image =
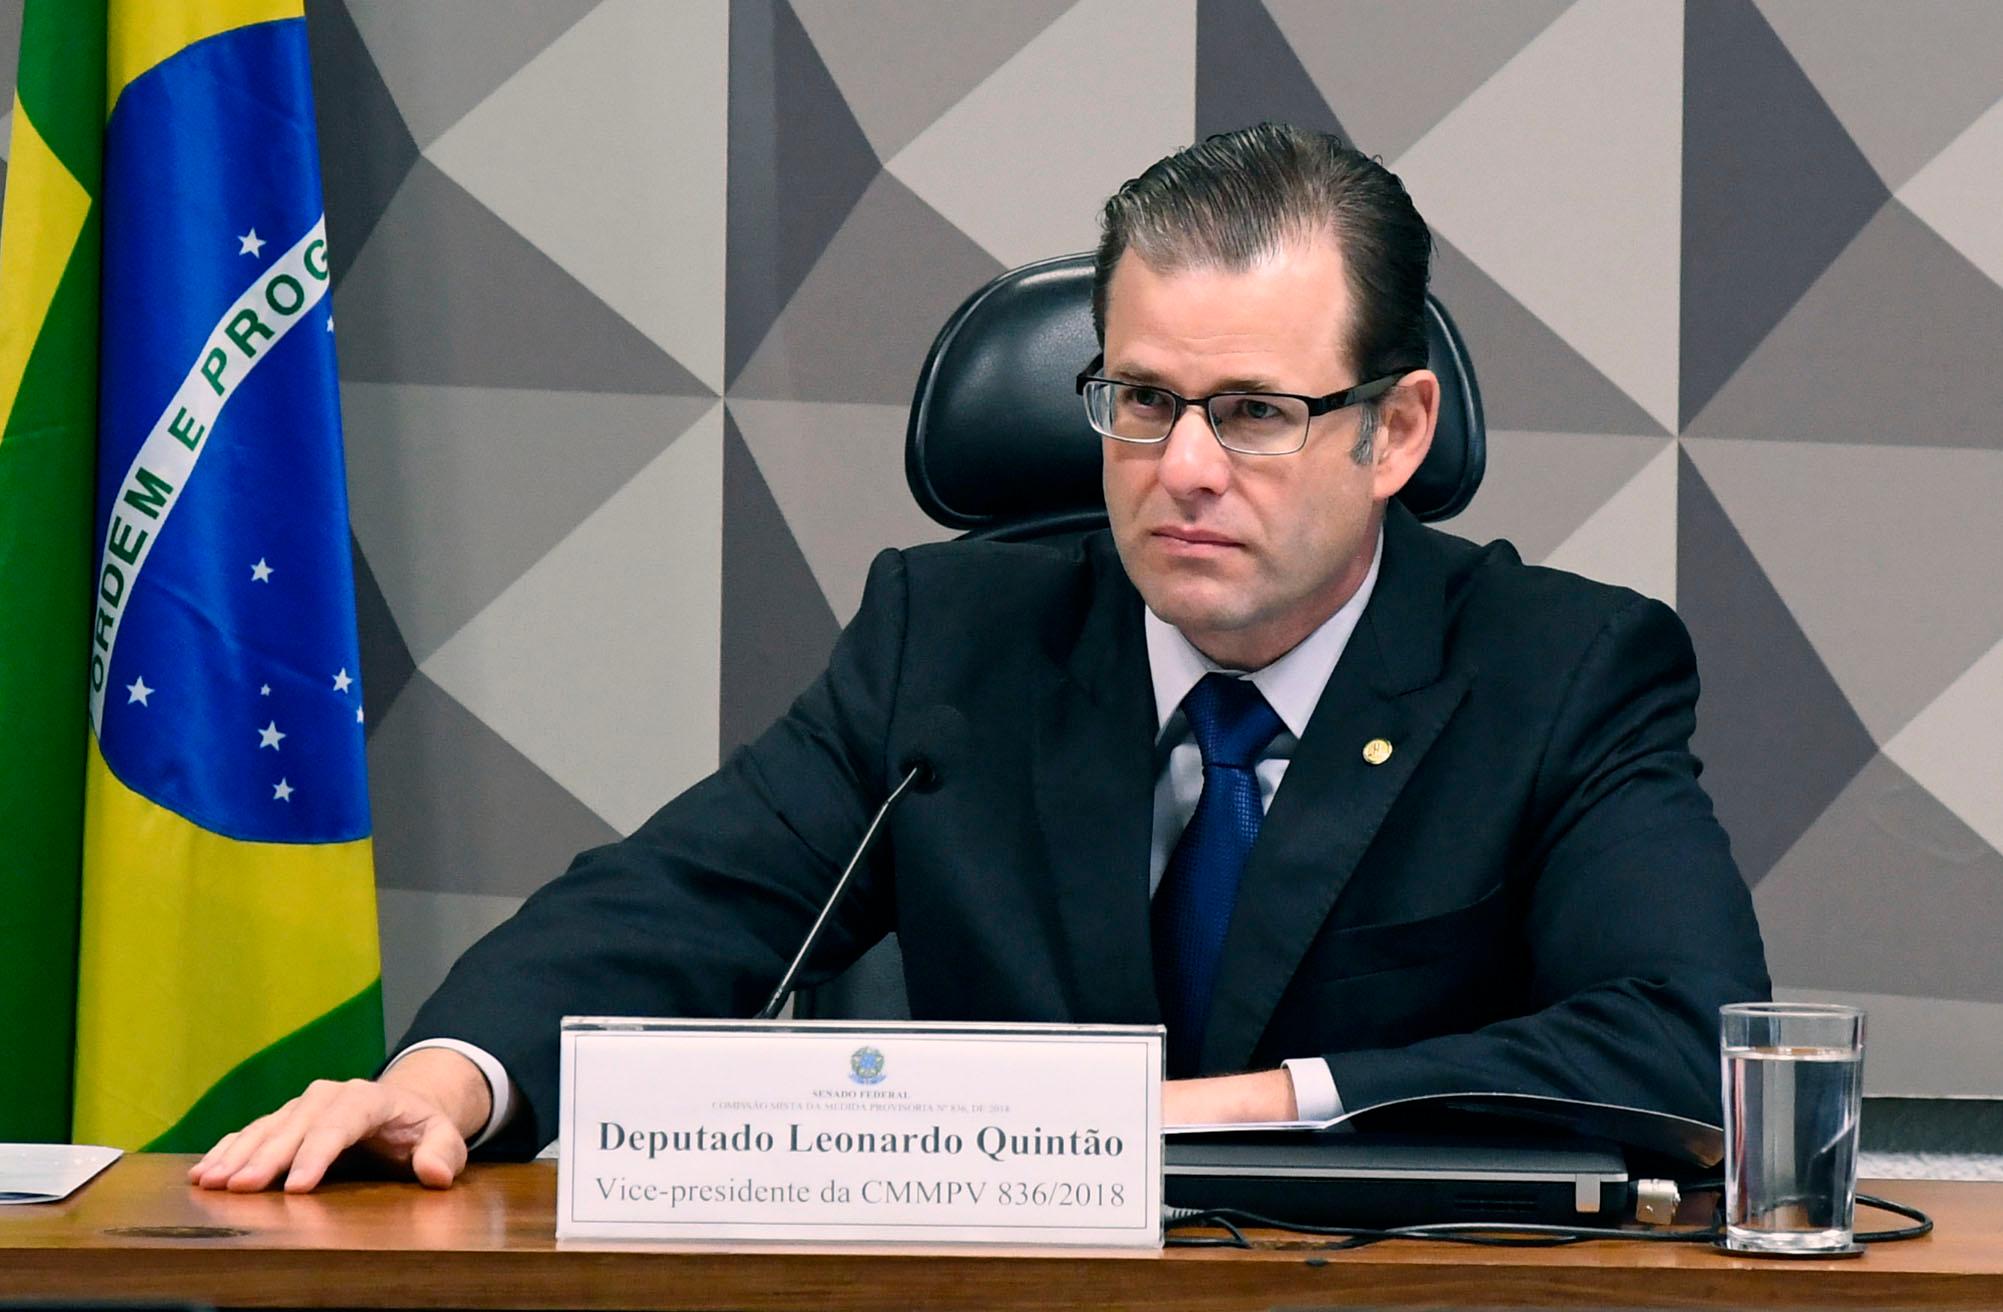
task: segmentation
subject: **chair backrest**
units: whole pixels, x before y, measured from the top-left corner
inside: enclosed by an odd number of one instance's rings
[[[921,509],[942,525],[980,536],[1035,536],[1104,523],[1099,441],[1089,426],[1072,380],[1099,349],[1091,321],[1092,257],[1079,254],[1046,259],[1003,273],[967,299],[938,333],[921,371],[907,425],[906,478]],[[1428,296],[1429,365],[1442,379],[1441,413],[1431,451],[1398,498],[1421,520],[1438,521],[1458,513],[1475,493],[1485,470],[1485,435],[1479,387],[1458,331],[1441,303]]]

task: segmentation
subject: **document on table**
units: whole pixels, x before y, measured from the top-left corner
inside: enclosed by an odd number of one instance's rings
[[[123,1154],[121,1149],[101,1146],[47,1144],[0,1144],[0,1205],[62,1201]]]

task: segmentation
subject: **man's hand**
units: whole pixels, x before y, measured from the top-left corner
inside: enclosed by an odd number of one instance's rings
[[[467,1141],[487,1120],[492,1099],[485,1078],[471,1061],[447,1049],[422,1049],[399,1060],[377,1080],[317,1081],[282,1107],[219,1141],[188,1173],[189,1182],[204,1188],[248,1193],[266,1188],[283,1173],[285,1192],[300,1193],[314,1189],[338,1156],[354,1146],[388,1162],[407,1165],[422,1184],[446,1189],[467,1164]]]
[[[1185,1125],[1294,1120],[1298,1114],[1291,1075],[1283,1069],[1242,1075],[1168,1081],[1163,1086],[1163,1126],[1170,1128]]]

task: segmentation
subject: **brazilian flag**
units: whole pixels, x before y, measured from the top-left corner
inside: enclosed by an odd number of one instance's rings
[[[326,245],[303,15],[298,0],[30,0],[22,45],[21,97],[0,256],[7,312],[51,281],[0,442],[0,461],[22,433],[63,450],[67,485],[31,488],[0,478],[0,541],[86,542],[83,571],[58,551],[0,553],[0,587],[40,589],[53,598],[43,627],[20,643],[34,676],[0,663],[0,714],[47,717],[47,758],[10,761],[0,805],[80,814],[80,860],[65,861],[59,824],[31,851],[1,830],[7,925],[26,928],[31,909],[57,933],[69,913],[75,980],[71,1137],[79,1141],[176,1151],[197,1149],[297,1092],[309,1079],[369,1073],[382,1059],[380,977],[361,702]],[[70,182],[37,189],[64,195],[81,216],[66,258],[46,239],[15,256],[23,136],[38,137]],[[9,1073],[27,1092],[61,1088],[72,1064],[50,1038],[33,1067]],[[43,394],[70,398],[57,423],[23,410]],[[30,242],[58,220],[27,221]],[[51,994],[38,1023],[66,1010]]]

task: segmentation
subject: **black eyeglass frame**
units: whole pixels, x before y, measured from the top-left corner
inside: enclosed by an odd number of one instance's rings
[[[1088,383],[1145,388],[1172,398],[1176,407],[1162,435],[1156,438],[1135,438],[1094,431],[1109,439],[1136,445],[1154,445],[1164,443],[1189,406],[1200,406],[1215,439],[1229,452],[1255,456],[1296,454],[1305,447],[1312,418],[1377,399],[1420,366],[1406,367],[1340,391],[1318,396],[1262,390],[1229,390],[1190,399],[1159,385],[1098,376],[1095,371],[1104,365],[1104,356],[1098,354],[1074,380],[1075,392],[1082,398]],[[1249,451],[1226,443],[1208,404],[1215,399],[1247,396],[1291,399],[1304,403],[1310,423],[1303,423],[1298,444],[1285,450]]]

